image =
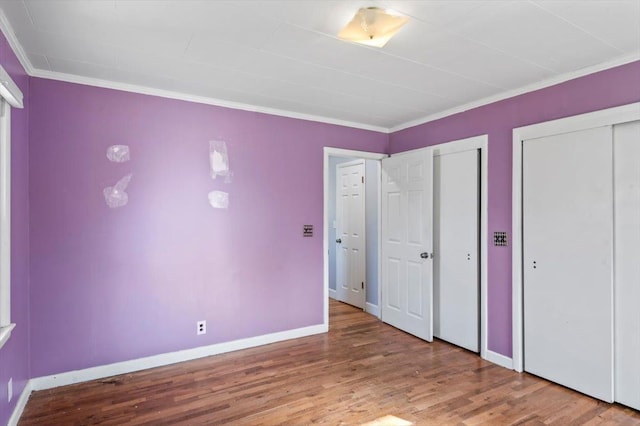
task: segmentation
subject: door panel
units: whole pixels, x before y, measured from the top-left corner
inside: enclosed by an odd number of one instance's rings
[[[366,270],[365,243],[365,197],[363,180],[365,173],[365,162],[360,160],[356,162],[343,163],[336,166],[337,185],[336,198],[336,216],[337,220],[336,227],[337,242],[336,275],[337,280],[336,284],[338,300],[351,304],[360,308],[364,308],[365,302],[365,291],[364,287]]]
[[[401,279],[400,275],[401,263],[400,259],[388,257],[386,265],[387,279],[390,284],[387,286],[388,292],[382,297],[386,299],[388,308],[395,310],[400,311],[401,307],[400,296],[400,286],[396,283],[399,283]]]
[[[479,156],[478,149],[435,156],[434,162],[434,336],[475,352],[479,352],[479,185]]]
[[[383,321],[426,340],[431,341],[433,337],[432,310],[432,261],[428,256],[432,251],[432,192],[433,158],[432,150],[423,150],[412,153],[399,155],[382,160],[382,291],[381,312]],[[427,253],[427,258],[421,257],[421,253]]]
[[[614,158],[615,172],[614,176],[615,252],[614,268],[615,273],[615,401],[640,410],[640,311],[638,307],[640,299],[640,121],[635,122],[614,126]]]
[[[612,234],[613,210],[612,130],[611,126],[523,141],[523,169],[524,359],[525,370],[603,400],[613,402],[612,262],[613,238]]]

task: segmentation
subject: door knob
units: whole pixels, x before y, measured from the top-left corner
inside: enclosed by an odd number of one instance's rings
[[[420,254],[420,257],[423,259],[427,259],[429,258],[429,254],[428,252],[424,252]]]
[[[339,238],[334,241],[339,244],[342,243],[342,240]]]

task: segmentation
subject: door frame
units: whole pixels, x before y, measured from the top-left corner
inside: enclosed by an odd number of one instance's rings
[[[640,120],[640,102],[625,105],[526,126],[513,129],[512,188],[512,338],[513,345],[512,352],[512,368],[521,373],[524,368],[523,301],[523,273],[522,214],[522,172],[523,154],[522,145],[524,140],[539,138],[560,134]]]
[[[466,151],[473,150],[480,150],[480,156],[479,178],[480,188],[480,203],[479,207],[480,217],[479,227],[480,275],[479,277],[480,281],[480,338],[479,345],[481,358],[500,364],[499,359],[490,355],[494,354],[488,350],[488,240],[488,134],[476,136],[435,145],[428,147],[434,149],[434,156]]]
[[[388,157],[388,154],[337,148],[325,146],[323,149],[323,288],[323,312],[324,326],[328,327],[329,323],[328,301],[329,297],[329,243],[328,239],[329,233],[329,176],[330,172],[329,167],[329,157],[343,157],[374,160],[380,161],[383,158]],[[377,228],[380,235],[381,224],[380,211],[381,211],[380,198],[380,185],[378,188],[378,221]],[[381,242],[379,238],[377,247],[378,259],[381,255]],[[381,285],[378,283],[378,304],[380,304],[381,292]],[[378,163],[378,176],[380,176],[381,168]],[[380,263],[378,263],[378,275],[380,278]],[[366,305],[366,293],[365,295],[365,307]]]
[[[366,160],[363,158],[357,158],[357,159],[337,164],[335,167],[336,178],[335,183],[336,197],[334,201],[336,206],[336,222],[338,218],[337,212],[339,195],[338,190],[339,183],[338,178],[338,170],[342,167],[348,167],[358,165],[363,165],[363,175],[365,183],[367,178],[366,171]],[[363,246],[364,259],[363,257],[364,265],[364,282],[367,282],[366,268],[367,252],[366,219],[367,215],[366,208],[366,187],[363,182],[362,193],[362,197],[364,206],[363,210],[363,214],[365,218],[364,223],[363,241],[364,247]],[[341,302],[340,296],[342,295],[343,299],[347,299],[342,293],[339,288],[337,279],[336,281],[336,295]],[[362,309],[366,311],[366,289],[364,289],[364,301]],[[336,272],[337,270],[338,262],[337,257],[338,255],[336,251]]]

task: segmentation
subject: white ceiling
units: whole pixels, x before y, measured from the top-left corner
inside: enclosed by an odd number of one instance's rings
[[[640,0],[577,0],[496,1],[486,0],[400,1],[245,1],[182,0],[172,1],[128,0],[0,0],[0,5],[18,41],[30,72],[37,76],[103,85],[105,81],[157,89],[210,99],[215,103],[297,116],[315,116],[319,121],[342,122],[359,127],[383,130],[400,128],[446,111],[506,95],[524,87],[557,80],[583,69],[606,63],[622,63],[640,57]],[[358,7],[372,6],[389,7],[412,19],[382,50],[337,40],[338,30],[351,19]]]

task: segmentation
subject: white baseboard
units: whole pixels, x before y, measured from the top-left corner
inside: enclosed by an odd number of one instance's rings
[[[370,313],[370,314],[375,316],[378,318],[380,318],[380,310],[378,305],[375,305],[368,302],[366,302],[365,307],[365,312]]]
[[[337,291],[333,289],[329,288],[329,297],[333,299],[337,300]]]
[[[512,358],[503,355],[492,351],[487,349],[485,359],[488,361],[508,369],[513,369],[513,363]]]
[[[312,326],[259,336],[174,352],[161,354],[147,357],[79,370],[31,379],[31,389],[35,391],[73,384],[132,372],[191,360],[268,344],[327,332],[329,327],[324,324]]]
[[[20,418],[25,408],[29,398],[32,391],[32,382],[30,379],[25,385],[25,386],[8,421],[7,426],[17,426]]]

